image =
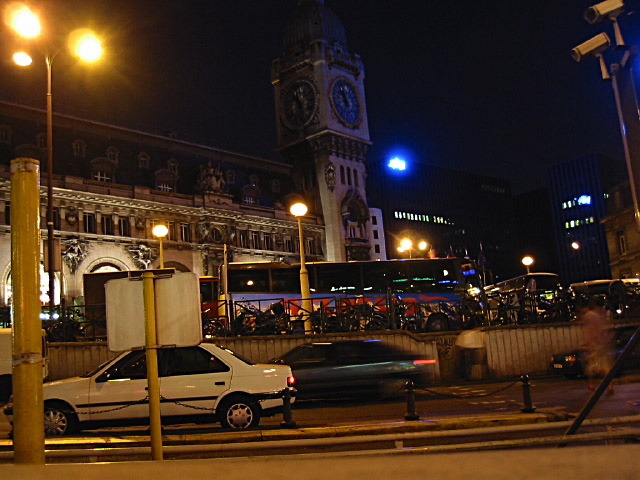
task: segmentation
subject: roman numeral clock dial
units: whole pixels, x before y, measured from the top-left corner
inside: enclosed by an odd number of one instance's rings
[[[356,90],[345,78],[337,78],[333,83],[331,90],[331,103],[334,111],[342,123],[348,127],[353,128],[358,125],[361,121],[362,112],[360,106],[360,101]]]
[[[312,121],[316,114],[318,107],[317,92],[315,87],[309,80],[298,80],[293,83],[285,90],[283,100],[283,122],[290,128],[297,129],[301,129],[305,127]]]

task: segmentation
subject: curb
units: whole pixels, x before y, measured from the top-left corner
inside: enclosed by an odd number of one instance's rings
[[[394,434],[417,432],[454,430],[554,422],[568,419],[567,415],[540,412],[538,413],[521,413],[449,418],[433,420],[401,421],[396,423],[327,427],[302,427],[294,429],[258,430],[239,432],[222,432],[195,434],[162,434],[162,442],[164,446],[178,445],[225,444],[271,441],[346,437],[355,436]],[[46,437],[45,442],[45,450],[55,450],[72,448],[121,447],[137,447],[150,445],[150,436],[128,436],[124,438],[117,436],[92,436],[90,437]],[[12,440],[0,440],[0,451],[9,451],[13,449]]]

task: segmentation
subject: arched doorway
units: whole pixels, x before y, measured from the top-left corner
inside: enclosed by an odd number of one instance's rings
[[[184,265],[178,262],[172,261],[170,262],[165,262],[164,267],[167,268],[173,268],[178,272],[190,272],[190,270]]]
[[[44,270],[44,265],[40,263],[39,272],[40,279],[39,296],[41,305],[44,306],[49,304],[49,273]],[[11,305],[13,298],[12,282],[11,271],[7,275],[7,277],[3,294],[5,305]],[[60,292],[61,294],[60,281],[57,274],[54,279],[55,296],[54,300],[54,304],[59,305],[60,303]]]
[[[95,273],[114,272],[123,271],[118,266],[110,262],[105,262],[95,265],[90,271],[91,273]]]

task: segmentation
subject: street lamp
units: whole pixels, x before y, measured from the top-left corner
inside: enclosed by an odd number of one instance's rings
[[[528,255],[526,256],[525,256],[521,259],[521,263],[525,266],[527,270],[527,274],[529,274],[531,265],[534,263],[534,258]]]
[[[53,173],[52,96],[52,63],[57,51],[53,52],[45,51],[44,56],[47,69],[46,116],[47,130],[47,235],[49,276],[50,314],[52,318],[55,306],[55,263],[54,240],[53,191]],[[8,12],[10,26],[20,36],[28,39],[39,36],[41,29],[40,22],[37,16],[24,5],[19,5]],[[97,60],[100,56],[102,51],[99,39],[88,30],[82,29],[72,33],[70,37],[72,49],[75,55],[88,62]],[[18,52],[12,57],[18,66],[29,66],[32,62],[31,57],[25,52]]]
[[[300,266],[301,303],[303,312],[302,313],[304,320],[305,318],[304,325],[305,332],[309,332],[312,331],[311,317],[310,316],[312,306],[308,274],[305,262],[304,244],[303,237],[303,232],[301,218],[307,213],[308,209],[304,203],[299,202],[294,204],[290,208],[290,213],[296,217],[298,222],[299,236]]]
[[[167,235],[169,230],[166,225],[162,224],[158,224],[153,227],[152,231],[153,235],[157,237],[159,240],[160,264],[160,268],[163,269],[164,267],[163,239]]]
[[[410,260],[412,258],[413,242],[410,238],[405,237],[400,240],[400,243],[396,250],[400,253],[408,252]],[[418,249],[422,251],[427,250],[428,246],[427,242],[423,240],[418,242]]]

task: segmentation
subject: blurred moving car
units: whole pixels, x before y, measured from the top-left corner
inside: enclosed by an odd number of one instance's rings
[[[163,421],[181,421],[187,417],[191,421],[200,417],[210,420],[213,414],[224,428],[243,429],[257,426],[262,415],[272,414],[282,409],[283,402],[281,392],[293,382],[289,366],[256,364],[221,346],[206,343],[193,347],[158,349],[158,367],[160,380],[161,412]],[[147,393],[146,353],[142,350],[134,350],[122,354],[80,377],[75,377],[46,383],[44,387],[45,433],[51,435],[61,435],[107,423],[148,423],[149,411]],[[12,416],[11,401],[4,410],[11,422]]]
[[[556,354],[552,355],[549,371],[553,373],[559,373],[569,378],[581,377],[585,375],[584,364],[584,356],[586,353],[586,348],[582,347],[568,352]],[[634,333],[638,327],[637,325],[626,325],[624,326],[617,326],[613,328],[614,347],[611,355],[616,358],[620,355]],[[622,367],[623,370],[631,370],[640,368],[640,344],[638,344],[625,361]]]
[[[289,365],[292,369],[298,398],[322,398],[340,396],[361,396],[374,394],[386,398],[403,392],[407,381],[412,380],[417,387],[425,386],[436,377],[437,360],[406,352],[377,340],[344,340],[340,341],[308,343],[298,346],[278,358],[271,360],[272,363]]]

